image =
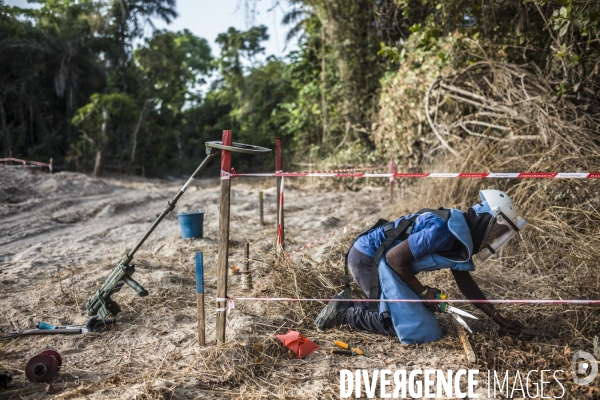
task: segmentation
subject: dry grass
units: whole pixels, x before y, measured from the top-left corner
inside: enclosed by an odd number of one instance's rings
[[[8,358],[0,362],[0,369],[10,369],[17,353],[23,361],[44,347],[58,347],[69,362],[60,377],[73,385],[55,397],[61,398],[110,397],[163,398],[337,398],[339,391],[339,372],[340,368],[363,369],[462,368],[467,366],[460,343],[446,319],[439,318],[445,335],[439,342],[418,346],[402,346],[396,339],[345,329],[316,332],[312,321],[324,304],[292,302],[239,302],[229,318],[227,344],[218,347],[213,341],[203,348],[197,347],[195,329],[196,302],[193,294],[194,274],[189,261],[196,249],[194,242],[173,240],[164,243],[166,247],[176,247],[178,251],[167,257],[147,251],[140,254],[139,274],[152,294],[146,299],[136,299],[130,291],[123,292],[118,300],[125,309],[115,330],[102,334],[62,339],[59,346],[49,338],[24,338],[8,344]],[[593,247],[576,229],[596,229],[593,216],[578,223],[576,227],[564,226],[559,219],[545,220],[547,209],[534,212],[522,205],[531,226],[524,233],[524,242],[511,243],[501,255],[484,265],[478,265],[475,277],[491,298],[598,298],[597,265],[591,254]],[[519,305],[501,307],[502,311],[538,329],[546,329],[560,334],[559,339],[500,336],[490,320],[482,320],[471,340],[478,357],[477,367],[482,370],[570,369],[570,349],[592,351],[591,339],[598,331],[598,309],[582,307],[544,307]],[[358,232],[373,221],[365,221],[345,234],[335,235],[324,245],[276,265],[272,246],[252,255],[255,287],[252,296],[326,298],[342,290],[343,255]],[[481,181],[459,181],[423,182],[408,188],[401,206],[383,210],[379,216],[391,218],[425,206],[453,205],[462,206],[472,203]],[[50,315],[68,315],[79,312],[93,287],[78,274],[78,266],[73,265],[49,277],[37,290],[50,295],[38,299],[38,305]],[[292,359],[273,336],[289,329],[298,330],[325,348],[304,360]],[[355,343],[373,354],[372,358],[352,359],[329,356],[327,350],[332,347],[333,339]],[[455,297],[461,297],[447,272],[420,274],[424,282],[440,288]],[[210,339],[214,323],[214,303],[207,301],[207,332]],[[578,387],[564,383],[569,391],[565,398],[580,398],[594,393],[580,393]],[[234,240],[231,264],[242,262],[241,244]],[[214,295],[215,281],[206,279],[207,299]],[[471,192],[464,200],[452,202],[452,197],[463,190]],[[244,296],[235,283],[228,288],[232,296]],[[523,201],[507,182],[501,182],[510,194]],[[205,249],[205,257],[214,257],[217,246]],[[538,182],[518,182],[520,191]],[[579,245],[583,251],[573,254],[571,246]],[[108,272],[113,266],[106,262],[103,268]],[[254,238],[257,243],[265,238],[261,234]],[[353,284],[354,296],[360,296],[357,287]],[[92,266],[100,260],[87,260]],[[581,278],[575,271],[587,273]],[[214,276],[212,269],[206,276]]]

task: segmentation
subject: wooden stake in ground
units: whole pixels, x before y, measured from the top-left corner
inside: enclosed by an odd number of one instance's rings
[[[259,202],[260,218],[260,222],[261,226],[264,226],[264,208],[263,193],[261,190],[259,193]]]
[[[474,351],[468,339],[467,333],[465,331],[458,321],[451,317],[450,319],[452,320],[456,331],[460,339],[466,354],[467,360],[470,363],[476,363],[476,356]]]
[[[283,177],[277,177],[276,180],[277,202],[277,239],[278,253],[283,252],[284,248],[284,242],[285,238],[284,229],[284,221],[283,198],[282,188],[283,184]],[[283,164],[282,151],[281,138],[275,138],[275,154],[276,158],[275,163],[276,169],[276,173],[283,173]]]
[[[216,335],[217,343],[225,343],[226,315],[227,279],[228,263],[229,231],[230,211],[230,188],[231,152],[227,150],[221,150],[221,186],[220,205],[219,228],[218,246],[217,297],[217,305],[216,328]],[[224,129],[222,137],[222,145],[232,146],[232,132]]]
[[[196,252],[196,280],[197,302],[198,324],[198,341],[200,346],[205,346],[205,322],[204,303],[203,280],[203,252]]]
[[[250,274],[250,270],[249,249],[249,244],[250,243],[246,242],[244,250],[244,264],[243,268],[241,272],[241,290],[252,290],[252,278]]]
[[[388,173],[391,174],[396,174],[397,172],[397,165],[392,158],[389,163],[388,166]],[[390,194],[390,202],[393,202],[394,198],[393,190],[395,179],[393,176],[389,178]]]

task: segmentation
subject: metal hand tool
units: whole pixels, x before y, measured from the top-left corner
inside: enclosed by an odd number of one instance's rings
[[[46,335],[69,334],[79,334],[83,333],[81,327],[76,329],[33,329],[21,330],[13,332],[9,332],[5,339],[12,339],[20,336],[33,335]]]
[[[94,316],[88,320],[85,324],[79,324],[64,326],[56,326],[42,321],[36,324],[36,328],[43,330],[56,330],[58,329],[63,330],[80,329],[81,333],[96,332],[103,330],[107,326],[116,323],[116,318],[109,318],[101,319],[97,317],[99,316]]]
[[[472,331],[462,317],[465,317],[473,319],[477,319],[479,318],[467,312],[457,308],[441,302],[439,306],[441,312],[448,313],[462,326],[470,333],[472,334]],[[448,296],[444,293],[436,293],[436,298],[440,300],[447,300]]]
[[[69,334],[83,334],[91,332],[97,332],[103,330],[108,325],[116,323],[116,319],[114,318],[99,319],[97,315],[88,320],[85,324],[62,326],[55,326],[42,321],[37,324],[35,329],[31,329],[21,330],[9,333],[6,339],[12,339],[20,336],[33,335],[46,335]]]

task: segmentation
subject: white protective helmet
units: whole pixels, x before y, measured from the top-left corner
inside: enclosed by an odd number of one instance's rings
[[[495,253],[526,225],[526,221],[521,217],[517,215],[516,207],[508,195],[502,191],[496,190],[481,190],[480,197],[483,202],[472,207],[477,214],[488,213],[493,217],[490,222],[478,253],[479,258],[484,261],[491,257]]]

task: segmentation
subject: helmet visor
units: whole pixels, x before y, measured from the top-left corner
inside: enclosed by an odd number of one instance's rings
[[[522,217],[517,217],[515,222],[505,217],[503,213],[499,213],[496,217],[492,219],[482,243],[481,249],[478,253],[479,258],[484,261],[491,257],[495,253],[526,225],[526,221]]]

